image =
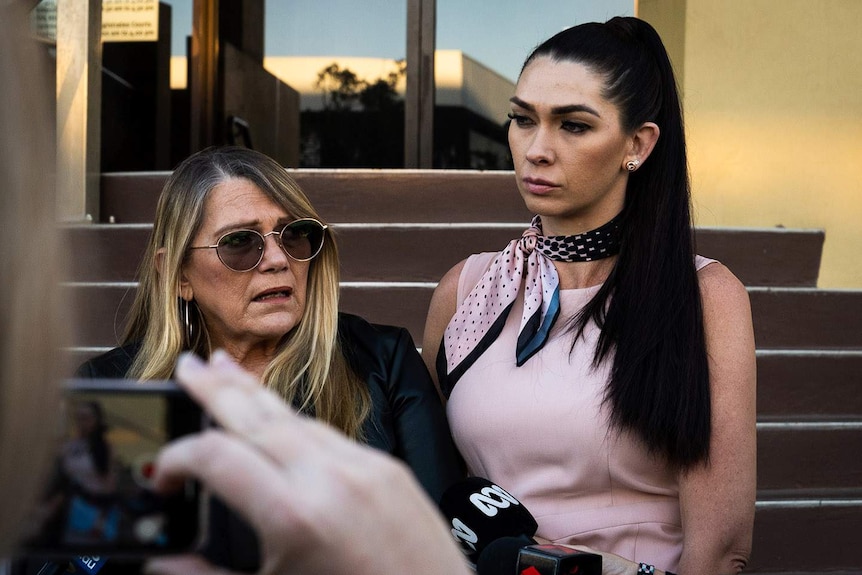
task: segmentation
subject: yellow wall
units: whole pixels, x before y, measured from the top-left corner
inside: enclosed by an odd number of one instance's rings
[[[679,47],[680,26],[683,30],[684,73],[681,80],[685,110],[697,225],[705,226],[820,228],[826,231],[819,287],[862,287],[862,257],[857,253],[862,244],[862,33],[862,0],[640,0],[640,16],[655,24],[661,34],[675,38],[673,47]]]

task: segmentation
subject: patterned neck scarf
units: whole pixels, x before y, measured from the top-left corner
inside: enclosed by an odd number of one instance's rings
[[[558,274],[552,261],[583,262],[606,258],[619,253],[619,216],[597,229],[573,236],[542,236],[541,220],[537,214],[520,239],[514,240],[495,258],[487,272],[458,308],[444,333],[443,344],[446,366],[446,395],[465,372],[499,335],[514,302],[523,290],[524,303],[516,349],[516,365],[521,366],[543,346],[560,311]]]

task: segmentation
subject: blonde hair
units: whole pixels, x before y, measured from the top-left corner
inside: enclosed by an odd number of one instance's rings
[[[208,193],[219,183],[232,178],[244,178],[257,186],[261,192],[295,218],[320,218],[307,198],[282,166],[263,154],[240,147],[209,148],[191,156],[177,167],[163,188],[157,206],[153,232],[139,272],[140,282],[123,343],[140,342],[141,346],[128,376],[144,379],[170,378],[179,354],[187,347],[205,358],[211,351],[205,325],[196,307],[190,302],[188,312],[194,335],[188,345],[178,297],[181,269],[201,223]],[[339,264],[337,247],[332,233],[328,231],[322,251],[310,264],[307,289],[306,307],[298,325],[285,336],[280,349],[264,373],[263,382],[283,397],[354,438],[362,439],[361,427],[370,412],[371,403],[369,390],[349,366],[338,341]]]
[[[0,2],[0,124],[3,128],[0,141],[0,243],[3,247],[0,257],[0,399],[0,452],[4,461],[0,469],[0,557],[7,555],[17,541],[26,516],[35,508],[37,493],[50,463],[50,447],[59,413],[59,378],[63,369],[60,351],[65,323],[62,317],[57,283],[62,276],[57,235],[52,171],[54,159],[50,125],[50,82],[33,40],[28,35],[27,2]]]

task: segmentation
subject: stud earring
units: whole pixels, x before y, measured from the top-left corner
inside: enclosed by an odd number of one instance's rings
[[[628,171],[631,172],[635,171],[638,167],[639,165],[639,161],[637,160],[631,160],[627,162],[626,162],[625,166]]]

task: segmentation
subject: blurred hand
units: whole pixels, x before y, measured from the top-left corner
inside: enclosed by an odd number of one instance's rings
[[[257,531],[261,547],[261,574],[333,574],[465,574],[470,572],[435,505],[429,500],[403,464],[385,454],[353,442],[323,424],[296,414],[279,398],[231,361],[224,352],[216,351],[209,364],[187,354],[179,360],[176,371],[178,381],[222,427],[177,440],[164,449],[157,460],[155,478],[158,490],[177,488],[185,477],[194,477],[248,521]],[[147,564],[147,573],[195,575],[225,573],[196,555],[154,559]]]

